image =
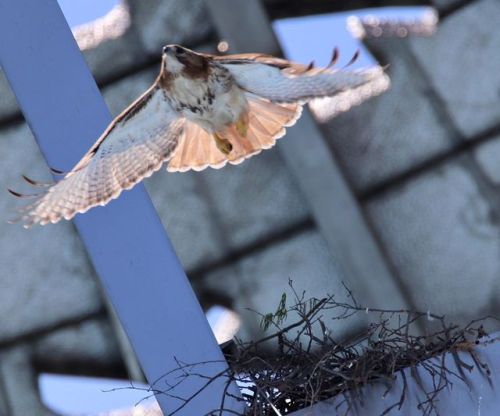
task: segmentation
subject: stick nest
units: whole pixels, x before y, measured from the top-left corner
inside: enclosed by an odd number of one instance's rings
[[[484,325],[487,320],[500,321],[492,316],[472,321],[463,327],[447,323],[444,316],[409,310],[371,309],[360,305],[346,286],[347,300],[340,302],[332,295],[321,299],[305,297],[305,293],[297,293],[290,280],[291,306],[287,306],[287,297],[284,293],[275,312],[260,315],[262,328],[273,333],[257,341],[245,342],[234,340],[224,350],[229,368],[215,376],[206,376],[199,371],[200,363],[189,364],[177,360],[178,367],[168,374],[176,374],[178,384],[194,377],[202,377],[205,388],[220,376],[227,381],[225,393],[221,400],[220,409],[212,411],[208,415],[239,414],[224,408],[229,396],[245,402],[245,416],[277,416],[286,415],[327,399],[336,398],[336,414],[351,415],[354,406],[363,400],[361,389],[369,383],[383,383],[387,387],[384,396],[389,392],[399,374],[403,384],[402,393],[396,402],[388,405],[382,415],[401,408],[408,395],[407,377],[413,377],[422,398],[417,406],[422,415],[439,415],[436,405],[439,394],[457,381],[467,383],[466,374],[476,368],[490,381],[490,370],[487,364],[481,361],[475,351],[476,344],[496,341],[487,335]],[[331,329],[331,320],[353,320],[353,328],[359,328],[359,314],[367,314],[372,322],[343,340],[336,340]],[[235,381],[242,389],[241,397],[231,396],[229,385]],[[200,388],[194,395],[184,399],[173,415],[180,411],[204,389]],[[427,372],[432,381],[432,388],[425,387],[420,378],[421,371]],[[155,394],[169,394],[169,389],[152,388]],[[450,366],[444,353],[452,353],[454,365]],[[469,364],[463,360],[463,352],[471,357]],[[296,320],[289,324],[286,319],[292,315]],[[329,316],[327,325],[325,315]]]

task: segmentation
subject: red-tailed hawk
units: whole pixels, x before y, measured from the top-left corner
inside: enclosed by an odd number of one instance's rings
[[[160,73],[152,86],[125,110],[115,118],[79,163],[58,182],[50,186],[43,192],[33,196],[36,201],[22,209],[21,220],[27,228],[34,224],[56,223],[63,218],[68,220],[78,213],[82,213],[95,206],[105,204],[159,169],[166,161],[168,171],[202,170],[208,167],[221,168],[227,163],[238,164],[250,157],[272,147],[285,133],[285,128],[294,124],[300,115],[303,104],[312,98],[333,96],[353,105],[367,97],[382,92],[388,85],[388,78],[380,67],[354,71],[345,69],[319,69],[260,54],[250,54],[219,56],[198,53],[177,45],[166,45],[163,49]],[[11,190],[15,196],[25,196]]]

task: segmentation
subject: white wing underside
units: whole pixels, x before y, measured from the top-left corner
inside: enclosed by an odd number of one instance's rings
[[[117,198],[122,190],[131,188],[137,183],[160,168],[163,162],[168,160],[176,146],[184,120],[179,118],[164,98],[161,90],[151,88],[123,113],[124,117],[118,117],[116,124],[110,126],[89,152],[65,178],[52,186],[32,204],[23,208],[24,215],[20,218],[26,227],[39,223],[58,222],[61,218],[70,219],[76,214],[85,212],[96,205],[104,205],[112,199]],[[148,100],[141,108],[134,108],[142,100]],[[126,115],[133,107],[135,112],[129,119]]]
[[[240,87],[257,95],[278,103],[305,102],[315,98],[343,95],[344,100],[351,100],[353,104],[358,104],[371,96],[379,94],[389,87],[389,79],[381,67],[376,67],[358,70],[350,70],[316,69],[300,72],[280,68],[262,63],[255,62],[242,64],[222,64],[231,71]]]

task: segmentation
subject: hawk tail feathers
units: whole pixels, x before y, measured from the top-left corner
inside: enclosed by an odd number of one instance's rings
[[[219,133],[223,138],[229,140],[232,146],[231,152],[226,155],[219,150],[212,135],[194,122],[186,121],[183,136],[167,168],[171,172],[184,172],[190,170],[200,171],[208,167],[219,169],[229,163],[236,165],[266,149],[273,147],[278,139],[284,136],[286,127],[293,126],[302,113],[302,105],[298,103],[275,103],[247,92],[248,108],[245,118],[246,127],[245,132],[235,123]]]
[[[225,157],[216,146],[213,138],[210,133],[194,122],[185,119],[184,130],[182,136],[180,137],[178,146],[168,164],[167,169],[170,172],[185,172],[189,170],[201,171],[210,166],[217,169],[223,167],[227,161]]]

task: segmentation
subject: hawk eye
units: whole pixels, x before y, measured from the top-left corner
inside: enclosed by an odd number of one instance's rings
[[[178,55],[183,55],[185,54],[185,50],[184,49],[179,47],[175,47],[175,53]]]

